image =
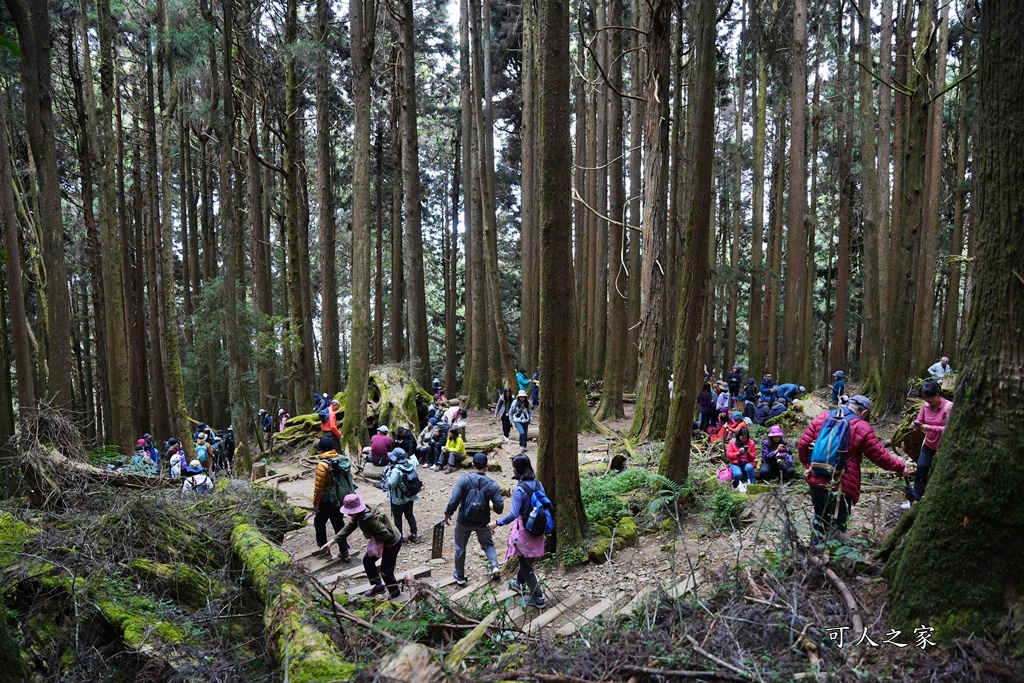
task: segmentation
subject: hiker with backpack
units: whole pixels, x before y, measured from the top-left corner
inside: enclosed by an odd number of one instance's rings
[[[320,418],[322,436],[331,439],[335,451],[341,452],[341,437],[342,435],[337,423],[337,415],[340,408],[340,402],[336,400],[331,400],[327,407],[317,412]]]
[[[266,410],[261,408],[258,412],[260,426],[264,434],[265,438],[269,439],[272,433],[273,427],[273,420],[270,414]]]
[[[756,474],[755,465],[757,453],[755,442],[750,438],[748,428],[744,426],[735,431],[735,437],[729,440],[727,447],[727,456],[730,463],[730,468],[732,475],[733,487],[738,489],[740,493],[746,493],[748,484],[756,484]],[[746,474],[746,482],[741,481]]]
[[[918,458],[914,481],[915,500],[919,501],[923,498],[936,453],[940,449],[943,435],[954,404],[942,396],[939,381],[929,380],[922,385],[921,394],[924,401],[913,423],[914,431],[925,432],[925,438]],[[907,509],[911,506],[906,504]]]
[[[172,437],[167,442],[169,447],[166,454],[169,464],[169,474],[172,479],[179,479],[182,474],[182,467],[184,463],[184,457],[181,448],[176,439]]]
[[[182,492],[187,493],[209,493],[213,491],[214,485],[202,464],[197,460],[192,460],[185,469],[185,473],[188,475],[183,482],[182,488]]]
[[[838,370],[833,373],[834,382],[828,386],[832,392],[832,397],[833,403],[840,405],[840,397],[845,394],[845,386],[844,371]]]
[[[330,521],[336,534],[344,527],[344,516],[340,510],[346,496],[354,492],[356,488],[351,473],[351,464],[348,458],[334,449],[333,441],[327,437],[322,437],[318,445],[320,454],[316,469],[313,496],[313,509],[315,514],[313,522],[318,550],[314,553],[330,558],[330,550],[323,551],[322,547],[327,543],[326,522]],[[339,543],[340,559],[347,562],[350,558],[348,542],[343,538]]]
[[[513,477],[519,482],[512,492],[512,501],[508,514],[487,526],[491,530],[511,523],[510,534],[503,562],[507,562],[513,556],[518,558],[518,569],[517,578],[509,581],[508,587],[526,597],[525,606],[545,607],[545,599],[539,587],[532,561],[543,557],[546,537],[554,528],[554,509],[541,483],[537,480],[529,457],[525,454],[518,454],[512,459]]]
[[[525,390],[520,390],[517,395],[516,399],[509,413],[509,417],[519,433],[519,443],[521,452],[525,452],[527,448],[529,422],[532,420],[532,413],[530,407],[530,403]]]
[[[418,499],[418,494],[422,489],[422,481],[416,472],[418,461],[415,455],[410,455],[401,447],[397,447],[387,455],[391,464],[385,472],[383,479],[395,525],[400,534],[403,530],[403,516],[408,520],[410,533],[408,539],[410,543],[419,543],[417,522],[413,513],[414,502]]]
[[[812,543],[819,544],[829,536],[844,537],[851,508],[859,499],[861,484],[861,462],[864,456],[878,466],[901,476],[912,475],[916,467],[892,455],[884,449],[868,421],[872,404],[865,395],[853,395],[844,407],[822,412],[808,426],[798,443],[798,457],[807,470],[807,476],[814,512]]]
[[[500,419],[502,426],[504,441],[508,443],[512,424],[509,414],[515,399],[514,400],[510,386],[504,388],[496,406],[494,416]]]
[[[758,472],[758,478],[762,481],[773,479],[782,481],[784,483],[791,481],[796,477],[791,448],[787,442],[780,426],[774,425],[770,429],[766,438],[762,441],[761,454],[761,466]]]
[[[223,447],[223,456],[224,464],[228,472],[232,471],[233,467],[233,461],[236,445],[235,438],[233,430],[233,426],[229,426],[224,436]]]
[[[362,502],[355,493],[345,496],[341,509],[342,513],[351,517],[342,530],[333,538],[321,547],[321,551],[329,552],[332,545],[342,543],[358,528],[368,540],[366,551],[363,557],[363,566],[372,587],[362,594],[366,597],[372,597],[388,591],[391,599],[396,599],[402,595],[395,574],[398,554],[403,544],[402,534],[396,528],[392,521],[379,506],[371,507]],[[376,566],[379,558],[381,567]]]
[[[196,457],[200,464],[205,468],[212,462],[212,439],[208,439],[206,432],[200,432],[196,445]]]
[[[312,393],[312,398],[314,405],[314,411],[318,414],[329,408],[331,403],[330,396],[326,393]]]
[[[445,511],[444,520],[446,525],[451,525],[451,518],[457,509],[458,515],[454,532],[454,556],[455,570],[453,575],[458,586],[465,586],[467,582],[465,571],[466,545],[471,534],[475,533],[491,567],[490,574],[492,580],[496,580],[501,576],[491,530],[489,526],[491,509],[498,514],[502,513],[504,504],[499,485],[486,475],[488,460],[485,453],[476,453],[473,457],[473,471],[462,476],[455,486]]]
[[[714,425],[717,413],[715,400],[711,390],[711,384],[706,381],[697,396],[697,401],[700,417],[699,430],[706,432]]]

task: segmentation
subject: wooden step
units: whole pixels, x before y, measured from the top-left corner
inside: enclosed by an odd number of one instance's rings
[[[477,582],[462,589],[449,597],[453,601],[459,601],[491,583],[490,578]]]
[[[435,580],[428,583],[433,589],[440,589],[454,584],[456,579],[450,574],[446,576]]]
[[[578,602],[582,597],[579,593],[574,593],[556,605],[546,610],[533,620],[526,626],[525,630],[528,635],[532,635],[548,624],[564,615],[566,611]]]
[[[556,632],[556,636],[569,636],[573,634],[582,626],[592,621],[603,614],[615,605],[614,600],[610,598],[605,598],[600,601],[589,608],[581,617],[571,620],[563,626]]]
[[[429,577],[431,575],[432,567],[422,566],[403,572],[399,573],[395,576],[400,583],[407,579],[416,579]],[[371,589],[374,585],[369,583],[364,584],[347,589],[346,594],[350,596],[355,596]]]
[[[358,565],[349,568],[337,573],[329,575],[320,579],[320,582],[325,585],[333,583],[343,579],[348,579],[365,577],[365,570],[360,561]]]

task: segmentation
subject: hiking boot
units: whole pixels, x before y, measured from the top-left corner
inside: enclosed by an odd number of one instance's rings
[[[407,538],[408,542],[412,544],[416,544],[420,542],[420,538],[418,534],[410,534]]]
[[[340,561],[345,562],[350,562],[352,558],[350,552],[346,551],[342,552],[339,556]]]
[[[467,585],[467,579],[464,577],[460,577],[457,573],[453,573],[453,576],[457,585],[461,587]]]
[[[392,600],[396,600],[400,598],[402,594],[400,590],[395,590],[397,591],[389,592],[389,599]]]
[[[372,588],[364,592],[363,595],[365,597],[373,597],[379,595],[383,593],[387,590],[383,584],[374,584]]]
[[[490,576],[491,576],[491,580],[495,581],[500,579],[500,575],[501,571],[500,567],[498,565],[494,565],[491,569]]]
[[[535,607],[543,609],[546,605],[546,601],[543,595],[535,594],[527,597],[523,604],[527,607]]]
[[[517,580],[513,579],[508,581],[508,588],[520,594],[524,594],[528,588],[526,585],[519,583]]]
[[[453,472],[453,468],[450,466],[448,466],[445,471],[445,474],[450,474]]]

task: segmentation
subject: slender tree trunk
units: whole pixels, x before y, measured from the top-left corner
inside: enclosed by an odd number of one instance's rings
[[[376,129],[376,140],[374,148],[375,164],[375,180],[376,236],[374,290],[374,363],[380,366],[384,361],[384,346],[383,342],[384,332],[383,269],[383,127],[378,125]]]
[[[625,387],[635,390],[639,371],[638,359],[640,328],[641,294],[641,233],[635,230],[629,233],[627,315],[626,322],[628,331],[625,353]],[[644,105],[642,99],[632,99],[630,103],[629,182],[629,223],[633,226],[640,226],[642,219],[642,160]],[[640,49],[641,43],[640,34],[635,34],[630,69],[634,90],[632,94],[638,98],[643,97],[643,84],[640,75],[643,71],[644,52]],[[635,4],[632,9],[637,27],[643,30],[643,14]]]
[[[357,456],[365,428],[367,388],[369,374],[370,338],[371,330],[369,316],[370,278],[370,155],[372,62],[378,6],[376,0],[351,0],[349,8],[355,105],[353,164],[352,253],[352,338],[343,432],[348,450],[353,456]]]
[[[863,303],[864,309],[865,351],[861,368],[861,381],[866,386],[875,388],[880,380],[880,351],[882,347],[879,302],[884,290],[880,289],[880,250],[878,244],[880,239],[878,190],[879,180],[876,170],[874,99],[871,75],[864,69],[850,66],[858,72],[860,105],[859,110],[861,157],[863,231],[864,287]],[[859,0],[859,59],[862,64],[872,64],[870,0]],[[835,364],[828,374],[843,367]]]
[[[943,330],[942,353],[956,362],[958,338],[958,325],[961,282],[961,264],[959,260],[963,253],[966,193],[968,189],[966,175],[968,152],[968,128],[967,124],[968,96],[974,79],[967,79],[959,84],[956,144],[956,174],[954,182],[954,215],[949,264],[950,272],[947,284],[945,309],[946,315]],[[970,73],[972,66],[971,32],[964,31],[961,51],[961,77]],[[973,25],[974,5],[967,8],[963,21],[966,26]]]
[[[61,183],[58,171],[55,135],[56,126],[53,115],[50,52],[50,24],[47,0],[5,0],[15,27],[22,56],[20,63],[24,89],[25,121],[36,172],[38,221],[45,272],[45,308],[38,313],[45,318],[46,328],[45,351],[47,384],[45,394],[53,406],[62,410],[68,409],[73,401],[70,302],[70,298],[64,253],[64,232],[61,211]]]
[[[538,260],[539,256],[536,219],[537,201],[535,152],[537,141],[537,129],[535,107],[536,76],[535,72],[536,26],[532,23],[535,17],[533,12],[525,11],[522,17],[522,37],[523,51],[522,74],[522,122],[520,130],[521,162],[521,260],[520,341],[519,356],[521,365],[527,369],[537,368],[537,346],[539,342],[539,285]]]
[[[904,177],[902,194],[896,195],[901,201],[901,224],[896,252],[897,278],[891,282],[893,294],[892,323],[889,338],[893,340],[911,340],[914,327],[916,288],[925,284],[918,282],[917,258],[919,254],[926,189],[926,161],[929,145],[928,130],[929,100],[931,95],[926,76],[931,73],[934,62],[934,0],[923,0],[920,8],[913,66],[907,70],[907,88],[912,94],[908,103],[904,149]],[[912,365],[915,359],[912,344],[893,341],[887,350],[881,397],[885,409],[901,409],[906,395],[906,384],[912,372]]]
[[[608,130],[609,188],[609,269],[607,326],[604,369],[601,401],[597,413],[597,420],[608,420],[624,417],[622,398],[624,371],[624,350],[626,343],[626,263],[625,190],[623,168],[623,117],[622,98],[613,92],[609,96]],[[610,30],[608,45],[610,89],[618,92],[622,91],[622,63],[618,56],[622,49],[622,34],[620,30]],[[612,26],[622,26],[623,0],[610,0],[608,22]]]
[[[770,238],[771,242],[768,258],[768,270],[769,286],[765,335],[767,339],[766,363],[765,372],[771,372],[777,376],[779,372],[778,341],[778,328],[781,274],[782,234],[785,188],[785,142],[786,118],[780,107],[776,114],[776,145],[772,184],[773,196],[770,202],[769,214],[771,218]]]
[[[888,267],[887,279],[890,292],[898,285],[898,259],[901,232],[903,223],[903,208],[906,150],[906,140],[907,96],[897,91],[893,111],[893,177],[889,246],[886,256]],[[903,2],[897,25],[896,56],[894,82],[905,90],[907,82],[908,64],[911,54],[911,32],[909,25],[912,19],[913,2]],[[883,303],[880,299],[881,317],[888,322],[885,328],[885,346],[884,351],[887,363],[892,339],[890,333],[896,323],[893,319],[894,297],[888,297]]]
[[[761,377],[764,371],[764,336],[762,332],[762,308],[764,271],[763,266],[765,159],[767,116],[767,67],[766,46],[758,44],[757,49],[757,92],[755,114],[753,171],[751,265],[751,275],[749,312],[748,375],[755,378]]]
[[[538,184],[540,247],[540,365],[545,384],[545,398],[540,405],[540,431],[537,460],[539,477],[552,497],[556,512],[556,531],[553,543],[559,548],[569,548],[583,540],[585,516],[581,499],[578,467],[574,354],[575,348],[574,302],[572,261],[571,158],[569,135],[569,3],[552,0],[541,0],[538,6],[538,64]]]
[[[453,154],[454,166],[451,189],[451,231],[445,256],[448,275],[445,292],[445,386],[450,394],[456,395],[457,378],[456,369],[457,347],[458,342],[456,312],[458,304],[457,296],[458,226],[459,189],[461,182],[461,134],[456,129]]]
[[[665,277],[659,266],[665,259],[666,202],[668,175],[668,84],[670,61],[670,3],[666,0],[658,0],[650,9],[647,62],[645,77],[647,103],[644,182],[644,207],[642,227],[647,252],[643,267],[641,288],[643,293],[639,369],[636,410],[630,434],[641,442],[663,437],[667,422],[667,380],[668,349],[664,298]]]
[[[926,164],[924,211],[922,226],[918,298],[915,308],[916,338],[916,366],[923,369],[932,363],[935,320],[936,289],[935,285],[939,232],[940,207],[942,203],[941,190],[943,101],[943,96],[939,93],[930,103],[928,148]],[[946,54],[948,43],[948,13],[949,3],[943,3],[939,14],[937,60],[935,72],[934,89],[939,92],[945,87],[946,65]]]
[[[392,195],[391,218],[391,309],[390,324],[392,361],[399,362],[405,360],[405,331],[403,311],[405,299],[404,260],[402,210],[402,150],[403,142],[400,132],[400,106],[398,97],[399,79],[396,72],[392,108],[391,134],[392,146]],[[396,71],[401,66],[396,64]]]
[[[1024,525],[1024,511],[1013,494],[1024,484],[1020,468],[1006,468],[1006,454],[1016,452],[1021,401],[1024,397],[1024,376],[1020,371],[1020,341],[1024,336],[1024,289],[1017,275],[1024,241],[1018,218],[1024,211],[1024,136],[1020,135],[1024,112],[1024,5],[998,0],[984,4],[979,35],[977,171],[978,232],[974,273],[974,296],[963,350],[954,408],[933,470],[927,496],[901,526],[907,530],[886,566],[893,589],[892,623],[899,628],[913,628],[912,624],[934,624],[939,642],[983,631],[1005,634],[1007,646],[1020,649],[1021,633],[1007,628],[1007,615],[1019,610],[1023,580],[1024,544],[1004,538],[1003,530]]]
[[[4,248],[7,258],[5,266],[7,292],[10,298],[9,313],[5,311],[5,320],[9,317],[11,324],[11,335],[17,383],[19,414],[22,420],[36,410],[35,379],[26,313],[18,229],[11,164],[11,153],[8,139],[7,116],[4,98],[0,97],[0,213],[4,226]],[[5,362],[3,367],[9,371],[9,362]],[[6,350],[6,333],[3,344]]]
[[[785,293],[783,335],[785,342],[780,371],[783,375],[800,384],[808,383],[809,379],[802,376],[802,356],[810,351],[803,332],[802,317],[808,276],[806,211],[807,207],[806,111],[807,51],[807,0],[794,0],[793,41],[791,56],[792,72],[790,90],[791,112],[791,135],[788,206],[787,254],[785,273]]]
[[[604,371],[605,345],[607,330],[608,237],[609,227],[606,218],[593,216],[591,237],[592,267],[593,276],[590,297],[592,333],[588,336],[589,346],[588,374],[594,377],[602,377]],[[596,117],[596,150],[594,178],[595,196],[594,208],[602,216],[608,216],[608,118],[609,90],[602,77],[596,85],[595,99]],[[607,74],[611,61],[607,53],[607,9],[605,0],[597,0],[597,18],[596,55],[602,71]]]
[[[338,297],[336,269],[336,242],[334,188],[333,183],[333,155],[329,109],[329,94],[332,87],[327,43],[329,15],[327,0],[316,0],[316,38],[321,50],[316,63],[316,114],[317,188],[319,252],[321,283],[321,384],[327,391],[333,391],[341,386]]]
[[[706,291],[708,283],[706,255],[712,232],[711,213],[715,116],[715,19],[717,11],[715,0],[697,0],[694,6],[693,36],[694,56],[692,106],[692,135],[689,203],[686,235],[683,251],[683,274],[679,281],[678,316],[675,334],[673,367],[677,378],[672,399],[666,440],[659,467],[659,473],[679,484],[685,483],[689,473],[690,445],[693,429],[693,408],[702,376],[700,355],[701,335],[709,332],[703,325]]]
[[[850,305],[851,251],[850,217],[852,188],[851,167],[853,140],[852,118],[853,90],[850,80],[850,67],[844,62],[847,55],[842,25],[842,10],[836,18],[840,29],[837,53],[839,61],[839,78],[844,94],[838,99],[837,108],[839,148],[838,169],[839,200],[838,233],[838,258],[836,274],[835,309],[831,355],[827,364],[834,371],[847,369],[848,360],[847,354],[848,344],[847,316]],[[865,214],[867,205],[867,190],[865,190]]]
[[[884,357],[885,344],[882,338],[888,329],[888,310],[889,274],[888,265],[890,246],[889,240],[890,224],[890,168],[892,124],[892,92],[888,84],[892,84],[893,30],[893,0],[881,0],[881,34],[879,72],[886,83],[878,86],[878,106],[877,189],[877,232],[876,247],[877,291],[879,295],[877,301],[877,321],[879,338],[875,355],[876,367],[880,370]]]
[[[742,212],[743,136],[743,113],[745,89],[745,67],[744,44],[742,40],[737,48],[738,74],[735,96],[734,140],[733,167],[734,183],[731,201],[732,207],[732,234],[730,254],[730,267],[727,344],[722,374],[732,364],[736,363],[739,289],[740,276],[739,265]],[[745,17],[742,24],[745,28]]]

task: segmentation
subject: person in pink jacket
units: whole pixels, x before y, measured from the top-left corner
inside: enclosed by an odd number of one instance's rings
[[[736,433],[735,437],[728,442],[727,449],[727,456],[730,462],[730,467],[733,477],[733,485],[738,488],[740,493],[747,493],[747,484],[752,484],[756,482],[756,472],[755,468],[756,456],[756,445],[750,437],[747,427],[740,427]],[[745,473],[747,482],[741,481]]]
[[[851,396],[846,405],[837,409],[849,418],[848,410],[853,414],[849,424],[848,453],[845,468],[831,479],[814,472],[810,467],[810,455],[816,440],[830,414],[834,415],[836,411],[825,411],[819,414],[807,428],[798,443],[798,457],[807,470],[806,478],[809,485],[814,512],[813,526],[814,530],[813,540],[819,541],[831,534],[838,534],[841,539],[846,530],[851,507],[858,502],[861,488],[861,462],[864,456],[880,467],[902,476],[912,474],[914,465],[903,461],[885,450],[868,421],[872,404],[869,398],[862,395]]]
[[[941,395],[941,387],[937,381],[929,380],[922,385],[921,394],[924,401],[913,424],[914,430],[925,432],[925,437],[918,460],[914,483],[914,491],[916,500],[920,501],[924,495],[935,455],[941,446],[942,438],[954,404]]]

